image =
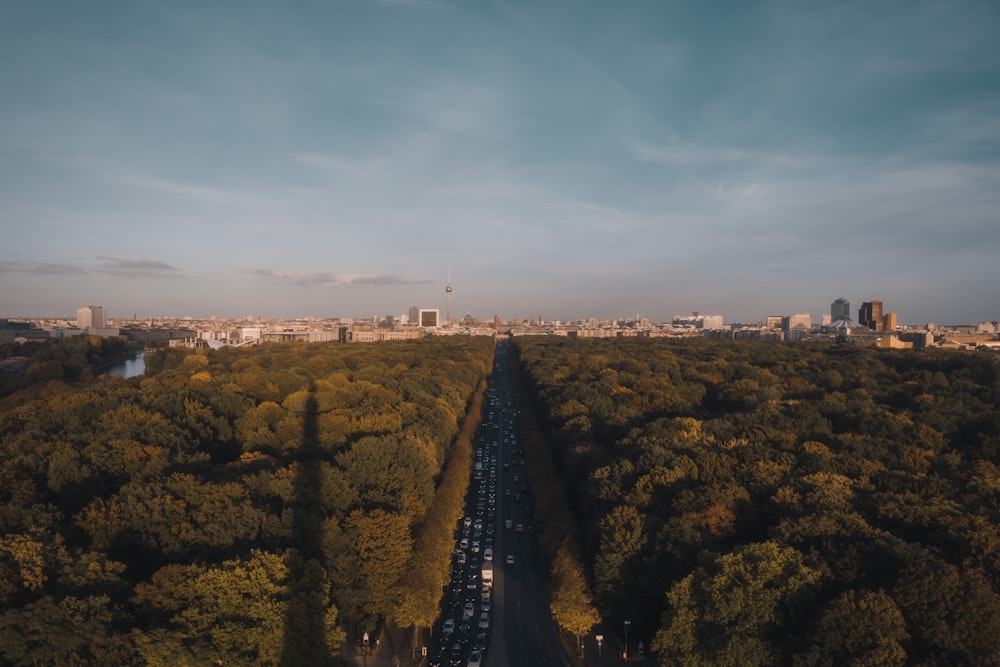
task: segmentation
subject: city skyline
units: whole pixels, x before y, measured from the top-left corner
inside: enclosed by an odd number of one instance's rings
[[[5,9],[0,34],[0,120],[0,317],[72,316],[83,303],[103,303],[110,319],[133,316],[320,318],[406,313],[411,305],[480,318],[610,319],[639,316],[658,322],[691,311],[724,315],[728,323],[807,311],[817,322],[837,296],[856,304],[878,298],[901,323],[956,324],[1000,319],[1000,68],[1000,8],[988,2],[853,2],[807,7],[779,1],[680,7],[665,3],[531,2],[460,3],[443,0],[356,0],[210,7],[199,3],[19,3]]]

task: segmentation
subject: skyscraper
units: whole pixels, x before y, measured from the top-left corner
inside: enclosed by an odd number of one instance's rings
[[[831,305],[831,320],[835,322],[839,320],[846,320],[850,319],[850,304],[848,300],[842,297],[835,300]]]
[[[869,301],[864,301],[859,311],[859,324],[875,331],[883,331],[883,305],[881,301],[873,299]]]
[[[81,329],[102,329],[106,327],[105,311],[103,306],[85,306],[77,309],[77,326]]]

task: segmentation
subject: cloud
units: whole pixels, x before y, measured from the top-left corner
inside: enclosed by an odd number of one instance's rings
[[[638,162],[684,165],[722,165],[740,163],[762,163],[778,166],[792,166],[803,163],[801,158],[787,154],[721,147],[715,147],[688,142],[682,142],[666,144],[656,144],[631,141],[625,144],[626,149]]]
[[[102,175],[102,179],[111,184],[164,193],[184,198],[221,204],[252,205],[259,203],[256,197],[247,193],[240,192],[189,184],[165,179],[125,173],[107,173]]]
[[[37,275],[76,275],[88,273],[87,269],[71,264],[47,263],[0,262],[0,273],[23,273]]]
[[[135,260],[103,256],[99,256],[96,258],[100,263],[95,271],[115,276],[138,277],[166,277],[179,269],[164,262],[153,260]]]
[[[275,282],[287,283],[295,286],[308,287],[372,287],[428,284],[433,281],[406,278],[383,274],[341,274],[326,272],[285,272],[268,269],[249,269],[241,272],[248,274],[270,279]]]
[[[321,169],[363,178],[370,178],[371,174],[367,168],[348,160],[332,155],[325,155],[305,153],[300,153],[293,156],[297,162],[315,167]]]

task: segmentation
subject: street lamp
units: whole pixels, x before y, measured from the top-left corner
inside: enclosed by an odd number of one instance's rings
[[[630,625],[630,621],[626,619],[624,622],[624,645],[623,658],[627,663],[628,657],[628,630]]]
[[[599,657],[601,657],[602,653],[602,643],[604,638],[603,634],[597,634],[596,636],[596,640],[598,645],[599,651]]]

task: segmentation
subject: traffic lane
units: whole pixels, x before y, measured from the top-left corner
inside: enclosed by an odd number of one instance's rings
[[[507,665],[563,666],[569,664],[559,642],[558,632],[548,607],[547,585],[542,568],[540,554],[534,553],[531,539],[515,539],[516,545],[508,545],[508,549],[515,557],[515,565],[505,567],[504,593],[505,597],[504,623],[507,642]]]

